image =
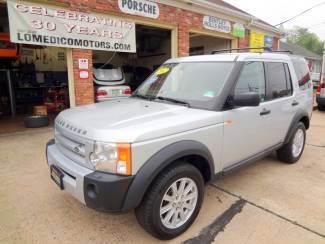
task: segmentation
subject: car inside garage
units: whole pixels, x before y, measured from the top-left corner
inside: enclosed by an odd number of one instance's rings
[[[142,25],[136,25],[136,53],[112,52],[93,50],[93,70],[96,101],[103,101],[122,96],[128,96],[156,69],[167,60],[171,57],[171,32],[170,30]]]

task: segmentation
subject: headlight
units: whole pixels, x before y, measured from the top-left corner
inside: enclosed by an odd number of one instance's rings
[[[96,170],[119,174],[124,175],[131,175],[131,149],[130,144],[121,144],[107,143],[95,142],[94,151],[90,155],[90,161],[93,166]]]

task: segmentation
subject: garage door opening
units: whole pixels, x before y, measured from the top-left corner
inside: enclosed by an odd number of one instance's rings
[[[128,96],[155,70],[168,59],[171,58],[171,31],[169,30],[141,25],[136,25],[136,38],[137,48],[136,53],[110,52],[102,51],[93,51],[93,68],[96,101],[103,101],[118,97],[123,97]]]
[[[211,54],[214,50],[226,49],[230,49],[231,47],[231,39],[228,39],[216,37],[205,35],[194,33],[190,33],[190,53],[189,51],[190,56],[197,55]]]
[[[25,117],[34,114],[49,114],[50,120],[54,118],[57,113],[69,107],[68,78],[66,48],[19,44],[11,43],[10,40],[8,15],[6,4],[0,4],[0,133],[5,132],[12,132],[25,129],[24,124]]]

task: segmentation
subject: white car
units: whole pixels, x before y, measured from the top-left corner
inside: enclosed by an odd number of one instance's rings
[[[129,86],[125,85],[120,85],[122,86],[100,86],[95,88],[95,94],[96,100],[97,102],[101,102],[118,98],[127,97],[129,97],[131,94],[131,90]]]
[[[127,97],[131,95],[131,91],[130,87],[125,84],[125,77],[121,68],[120,67],[116,68],[107,68],[104,64],[98,68],[93,68],[93,74],[95,86],[95,92],[96,102],[100,102],[123,97]]]

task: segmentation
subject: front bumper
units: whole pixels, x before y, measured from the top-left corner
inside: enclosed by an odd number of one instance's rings
[[[61,153],[53,142],[51,140],[47,145],[46,153],[47,157],[48,166],[54,165],[63,172],[63,182],[64,190],[68,192],[82,203],[91,208],[102,211],[109,212],[121,212],[123,207],[125,197],[127,193],[129,186],[133,180],[133,176],[125,177],[91,170],[79,165]]]

